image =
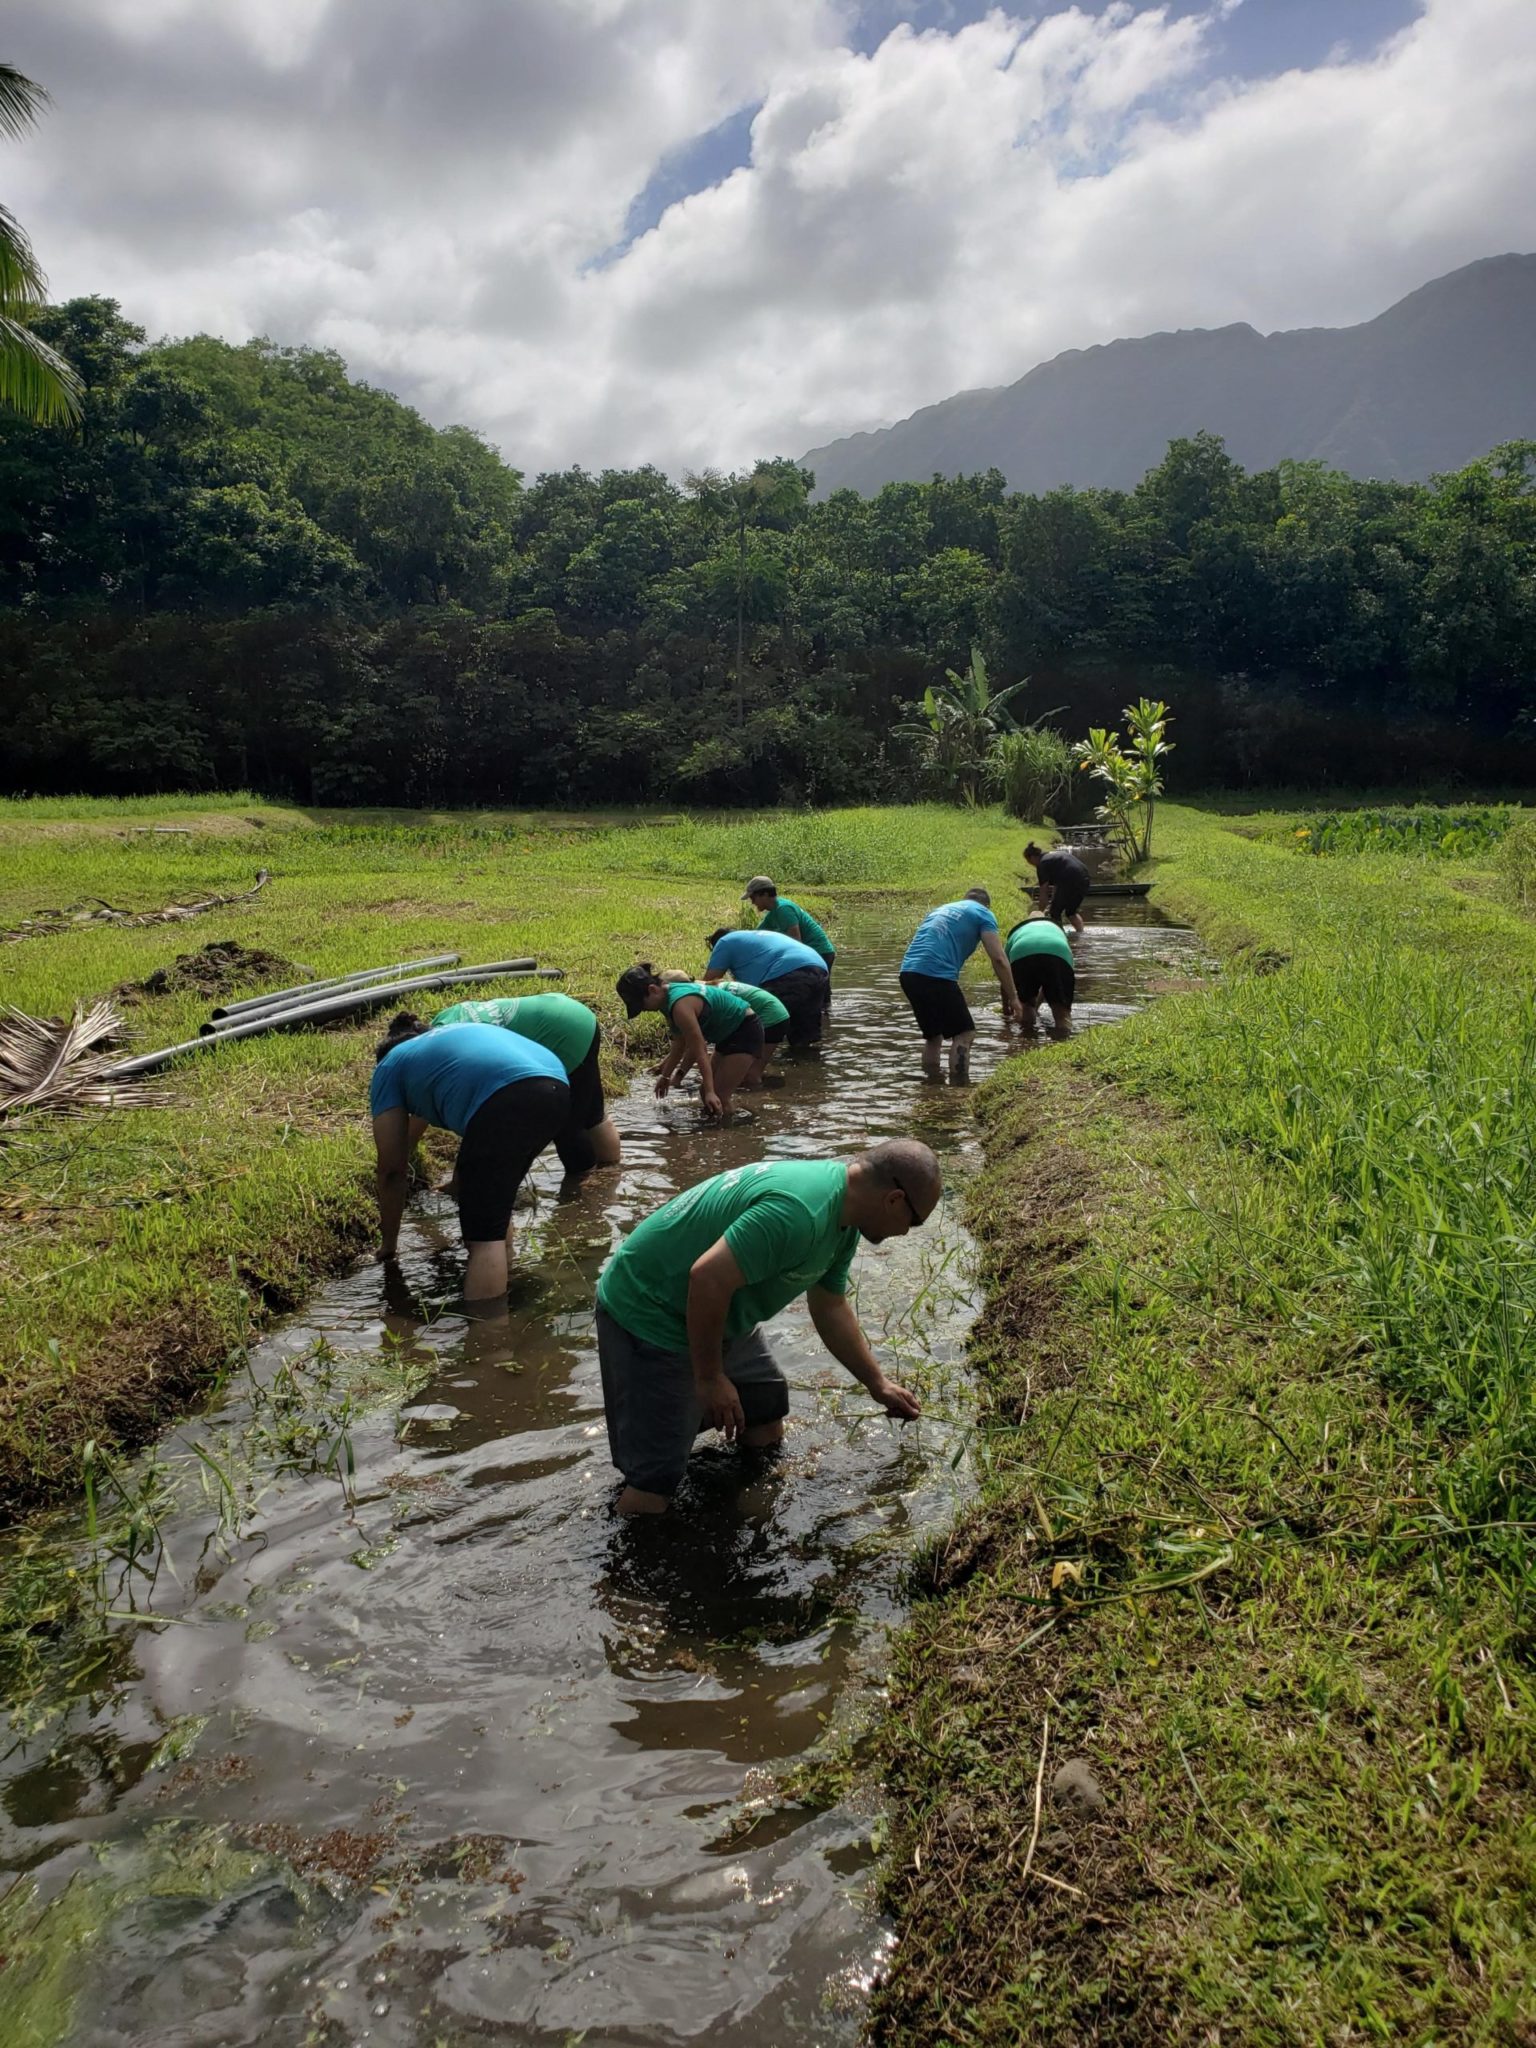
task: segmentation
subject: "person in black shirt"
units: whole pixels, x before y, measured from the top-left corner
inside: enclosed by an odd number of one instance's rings
[[[1057,925],[1063,926],[1069,918],[1076,933],[1081,934],[1085,928],[1079,911],[1091,881],[1089,870],[1077,856],[1060,847],[1047,852],[1031,841],[1024,850],[1026,860],[1035,868],[1041,888],[1040,897],[1041,907]]]

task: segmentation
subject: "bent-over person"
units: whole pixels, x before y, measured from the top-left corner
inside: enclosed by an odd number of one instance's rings
[[[1070,1026],[1075,989],[1075,964],[1071,944],[1062,928],[1047,916],[1035,916],[1013,927],[1004,942],[1021,1008],[1021,1025],[1027,1033],[1036,1032],[1040,1002],[1049,1004],[1054,1032],[1064,1036]]]
[[[571,1093],[568,1126],[555,1138],[555,1148],[567,1176],[580,1177],[597,1166],[606,1167],[621,1163],[619,1130],[607,1114],[600,1069],[601,1030],[596,1014],[585,1004],[563,993],[553,992],[520,997],[463,1001],[439,1011],[430,1022],[433,1030],[475,1022],[504,1028],[545,1047],[561,1061]]]
[[[1085,863],[1067,848],[1059,847],[1047,852],[1033,841],[1024,848],[1024,858],[1037,872],[1041,908],[1059,926],[1070,919],[1078,936],[1085,930],[1080,909],[1091,883],[1091,874]]]
[[[781,1441],[789,1405],[789,1387],[758,1327],[803,1292],[821,1343],[891,1417],[910,1420],[921,1412],[917,1396],[885,1376],[847,1298],[849,1271],[860,1237],[877,1244],[926,1223],[942,1195],[942,1171],[931,1149],[912,1139],[879,1143],[851,1161],[765,1160],[712,1177],[675,1197],[642,1221],[619,1246],[602,1271],[597,1288],[597,1337],[610,1451],[625,1484],[616,1505],[621,1514],[661,1513],[681,1482],[696,1435],[710,1427],[749,1448],[770,1448]]]
[[[383,1257],[394,1260],[406,1198],[410,1154],[429,1125],[453,1131],[461,1139],[454,1176],[461,1232],[468,1251],[464,1298],[468,1304],[485,1304],[507,1295],[510,1225],[518,1190],[535,1159],[568,1123],[571,1092],[560,1060],[546,1048],[503,1028],[470,1023],[434,1032],[418,1017],[403,1012],[392,1021],[387,1037],[378,1047],[370,1091]]]
[[[1017,1017],[1018,1007],[1012,974],[986,888],[974,887],[961,899],[937,907],[922,920],[902,960],[898,977],[924,1040],[923,1065],[934,1076],[939,1072],[943,1040],[950,1039],[949,1072],[952,1082],[969,1078],[969,1057],[976,1025],[959,980],[960,972],[979,944],[992,964],[1001,988],[1005,1016]]]
[[[702,1107],[707,1115],[719,1118],[729,1113],[734,1093],[764,1055],[764,1028],[750,1005],[732,991],[660,974],[646,961],[624,971],[615,986],[631,1020],[645,1011],[665,1011],[672,1042],[667,1055],[655,1071],[655,1095],[661,1101],[691,1065],[698,1069]]]

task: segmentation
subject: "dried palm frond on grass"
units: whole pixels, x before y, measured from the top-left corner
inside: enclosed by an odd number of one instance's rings
[[[248,902],[258,894],[271,878],[269,869],[260,868],[252,890],[234,894],[216,894],[184,904],[172,904],[156,911],[132,913],[119,910],[97,897],[85,897],[69,909],[45,909],[22,921],[20,925],[0,932],[0,943],[16,943],[28,938],[59,935],[82,926],[101,924],[133,928],[184,921],[221,907]],[[92,911],[83,907],[90,902],[100,906]]]
[[[0,1006],[0,1121],[25,1111],[72,1115],[89,1109],[138,1106],[165,1100],[165,1096],[132,1080],[113,1079],[112,1071],[118,1056],[111,1047],[124,1022],[112,1004],[99,1000],[87,1009],[77,1004],[71,1020],[37,1018],[9,1006]]]

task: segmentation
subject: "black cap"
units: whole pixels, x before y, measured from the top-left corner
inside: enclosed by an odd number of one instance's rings
[[[616,992],[624,1003],[627,1015],[631,1020],[643,1011],[649,989],[656,977],[649,968],[637,965],[625,970],[616,983]]]

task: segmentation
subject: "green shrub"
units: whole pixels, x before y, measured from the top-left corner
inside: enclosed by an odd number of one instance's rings
[[[1026,822],[1037,822],[1054,813],[1071,783],[1073,760],[1069,743],[1055,730],[1034,727],[1005,734],[995,741],[988,757],[989,783],[1009,815]]]

